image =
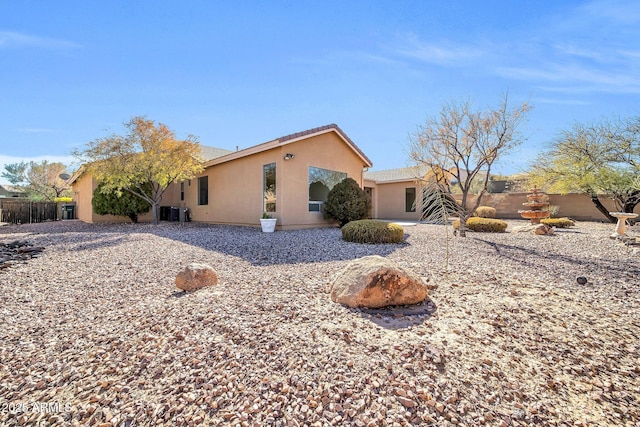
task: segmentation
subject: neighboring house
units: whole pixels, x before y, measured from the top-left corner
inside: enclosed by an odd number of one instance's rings
[[[243,150],[231,151],[202,146],[205,171],[192,180],[173,184],[165,192],[161,205],[188,208],[193,221],[222,224],[259,226],[263,211],[278,219],[278,229],[290,229],[328,226],[334,223],[323,218],[321,207],[330,189],[343,178],[350,177],[364,187],[364,170],[372,167],[371,161],[337,125],[332,124],[281,137]],[[96,215],[92,212],[91,199],[97,184],[89,173],[77,174],[71,181],[78,219],[88,222],[123,220],[117,217]],[[148,214],[140,219],[148,221]]]
[[[27,192],[19,187],[11,185],[0,185],[0,198],[14,198],[27,197]]]
[[[372,202],[372,211],[370,216],[373,218],[403,220],[420,220],[420,196],[422,188],[419,182],[419,177],[425,177],[429,172],[428,167],[407,167],[403,168],[364,172],[364,188],[371,198]]]

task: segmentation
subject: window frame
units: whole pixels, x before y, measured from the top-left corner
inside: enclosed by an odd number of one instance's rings
[[[273,213],[277,212],[277,163],[273,161],[272,163],[264,164],[263,167],[262,206],[263,212]],[[273,191],[274,197],[272,203],[268,203],[267,198],[267,173],[269,173],[267,169],[273,166]],[[269,206],[271,204],[273,204],[273,208],[271,210]]]
[[[405,187],[405,213],[412,213],[416,212],[416,209],[417,191],[416,187]],[[411,194],[411,190],[413,194],[412,196],[413,200],[412,199],[410,206],[409,203],[409,195]]]
[[[209,203],[209,195],[208,176],[204,175],[206,176],[199,177],[197,182],[198,198],[197,203],[198,201],[198,206],[207,206]],[[202,183],[205,182],[206,184],[206,193],[203,193],[203,192]],[[204,194],[205,197],[203,197],[203,194]]]
[[[338,183],[347,178],[349,175],[345,172],[322,168],[315,166],[308,166],[308,180],[307,184],[308,202],[308,212],[317,212],[322,213],[322,206],[325,201],[321,200],[311,200],[310,188],[312,184],[318,181],[311,182],[312,173],[312,169],[328,172],[332,174],[339,174],[343,177],[332,185],[329,191]],[[320,183],[325,184],[325,181]]]

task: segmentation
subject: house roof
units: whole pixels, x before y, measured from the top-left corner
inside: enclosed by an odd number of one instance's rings
[[[0,189],[1,188],[8,192],[19,193],[26,193],[26,191],[18,186],[10,185],[4,184],[6,185],[0,185]]]
[[[265,151],[315,136],[330,132],[334,132],[362,159],[364,167],[372,167],[372,162],[356,144],[335,124],[327,125],[283,136],[270,141],[241,150],[230,153],[226,155],[209,160],[204,163],[204,168],[217,164],[233,160]]]
[[[201,156],[204,161],[212,160],[212,159],[224,156],[233,152],[234,151],[230,150],[202,145],[200,145],[201,151]]]
[[[276,139],[282,143],[292,140],[297,140],[312,135],[326,132],[327,131],[334,131],[348,143],[357,153],[371,168],[372,162],[364,153],[351,139],[338,125],[334,124],[330,124],[323,126],[296,133],[284,136]]]
[[[363,161],[364,167],[372,167],[372,162],[356,144],[335,123],[283,136],[273,140],[241,150],[235,151],[209,146],[201,145],[201,156],[204,162],[203,165],[205,168],[216,164],[222,163],[258,153],[301,140],[329,132],[335,132]],[[70,179],[68,183],[73,183],[80,177],[84,170],[82,166]]]
[[[428,167],[420,167],[416,166],[414,167],[410,167],[373,171],[368,171],[364,173],[364,179],[373,181],[377,183],[410,181],[414,181],[426,175],[428,171]]]

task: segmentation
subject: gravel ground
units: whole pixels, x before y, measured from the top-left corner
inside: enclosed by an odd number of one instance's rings
[[[468,238],[448,237],[441,225],[406,226],[407,242],[399,245],[365,245],[342,242],[338,228],[264,233],[251,228],[170,223],[159,225],[90,225],[72,221],[0,227],[0,242],[23,240],[46,249],[36,258],[0,271],[0,425],[159,426],[163,425],[320,426],[491,425],[640,426],[640,251],[607,238],[614,228],[611,224],[582,223],[552,235],[469,233]],[[431,312],[409,316],[349,309],[331,302],[328,293],[333,277],[352,259],[374,253],[394,259],[423,276],[430,286]],[[205,262],[217,269],[220,285],[191,293],[180,293],[173,284],[176,274],[190,262]],[[579,275],[589,279],[584,286],[575,281]],[[526,222],[510,221],[510,228]]]

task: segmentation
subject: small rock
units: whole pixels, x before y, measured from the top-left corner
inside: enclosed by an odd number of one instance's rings
[[[553,235],[554,233],[554,229],[545,224],[540,224],[535,227],[534,233],[537,235]]]
[[[583,276],[578,276],[576,280],[578,284],[579,284],[583,285],[587,283],[587,278]]]
[[[396,396],[396,399],[404,406],[408,408],[412,408],[416,406],[415,402],[412,400],[404,397],[398,396]]]

